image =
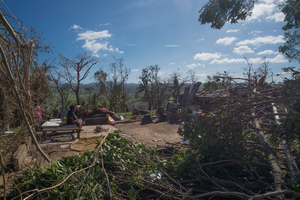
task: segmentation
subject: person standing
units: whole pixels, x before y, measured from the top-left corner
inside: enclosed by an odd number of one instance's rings
[[[36,102],[34,106],[35,113],[36,121],[38,125],[41,125],[42,121],[42,113],[40,109],[40,107]]]

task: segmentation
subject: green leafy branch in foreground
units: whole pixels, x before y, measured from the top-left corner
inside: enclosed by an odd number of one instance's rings
[[[30,169],[20,173],[13,190],[9,195],[9,199],[81,199],[105,199],[109,198],[114,199],[139,199],[141,194],[146,195],[153,195],[153,191],[163,196],[169,197],[174,196],[173,199],[176,199],[176,195],[183,197],[184,193],[176,189],[163,178],[153,181],[149,175],[158,174],[157,170],[163,171],[166,161],[161,161],[155,151],[146,148],[144,144],[136,144],[121,137],[117,131],[114,133],[110,133],[98,146],[95,151],[88,151],[81,154],[63,158],[56,162],[43,168],[37,165]],[[168,193],[163,192],[168,190]]]

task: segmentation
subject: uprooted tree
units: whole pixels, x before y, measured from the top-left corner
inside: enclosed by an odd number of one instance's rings
[[[241,78],[235,78],[226,73],[220,73],[213,77],[216,83],[226,81],[226,87],[214,91],[213,99],[205,96],[199,97],[203,105],[209,105],[201,108],[205,115],[198,115],[194,117],[187,115],[184,125],[179,132],[183,136],[190,141],[191,151],[188,158],[184,161],[186,164],[180,166],[178,170],[189,171],[188,177],[193,178],[195,185],[202,184],[206,184],[208,192],[212,190],[226,192],[230,191],[232,196],[238,196],[232,192],[241,192],[247,195],[253,195],[257,193],[265,193],[272,192],[277,193],[277,198],[283,198],[283,192],[285,188],[297,191],[299,184],[299,172],[298,168],[300,155],[297,150],[299,147],[298,140],[300,133],[297,123],[299,122],[299,103],[300,98],[299,87],[299,71],[294,70],[292,79],[285,80],[283,86],[270,84],[265,81],[260,82],[260,77],[264,77],[267,74],[250,74],[253,78],[249,80],[248,76]],[[293,84],[293,91],[285,91],[287,84]],[[218,195],[216,191],[214,195]],[[292,144],[292,149],[289,144]]]

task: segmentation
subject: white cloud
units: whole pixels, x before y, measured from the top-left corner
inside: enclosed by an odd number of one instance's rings
[[[206,61],[207,60],[220,58],[222,55],[221,53],[212,53],[214,54],[210,53],[198,53],[194,56],[194,60],[202,60]]]
[[[271,50],[266,50],[264,51],[258,52],[257,55],[266,55],[277,54],[278,52]]]
[[[280,35],[278,36],[272,36],[258,37],[254,39],[249,39],[242,41],[238,42],[237,44],[238,46],[243,45],[250,45],[248,44],[254,45],[271,44],[283,43],[285,42],[284,37],[285,36]]]
[[[221,38],[216,41],[217,44],[222,44],[227,46],[228,45],[232,44],[237,38],[235,37],[224,37],[226,38]]]
[[[100,26],[110,26],[112,24],[110,23],[106,23],[104,24],[100,24]]]
[[[132,69],[134,70],[131,70],[131,72],[138,72],[140,70],[136,69]]]
[[[186,68],[193,69],[200,66],[204,68],[205,68],[205,64],[202,64],[198,63],[196,64],[192,64],[185,66],[188,67]]]
[[[267,17],[271,15],[273,11],[276,6],[276,4],[272,3],[271,4],[268,4],[256,3],[252,11],[252,15],[248,18],[247,19],[248,21],[259,20],[263,18],[263,17]],[[272,1],[268,1],[268,3],[269,3]]]
[[[261,58],[249,58],[248,61],[253,64],[258,64],[263,62],[263,59]]]
[[[209,63],[211,64],[223,64],[234,63],[238,63],[245,62],[245,59],[231,59],[225,58],[220,60],[214,59],[214,60]]]
[[[207,74],[205,73],[199,73],[194,75],[198,76],[196,77],[207,77]]]
[[[82,40],[85,42],[83,46],[82,47],[87,50],[91,51],[95,54],[96,54],[101,50],[113,52],[123,53],[125,52],[121,51],[117,48],[115,48],[111,45],[108,44],[110,43],[106,40],[112,37],[112,33],[111,35],[108,30],[99,31],[95,31],[87,30],[87,31],[79,33],[77,38],[76,41]]]
[[[277,55],[273,58],[267,58],[266,61],[268,61],[270,63],[286,63],[289,61],[287,60],[286,60],[282,54],[279,54]]]
[[[81,30],[82,28],[78,25],[74,24],[72,27],[71,26],[69,30],[72,29],[77,30]]]
[[[164,47],[169,47],[173,48],[176,47],[180,47],[180,45],[164,45]]]
[[[231,30],[227,30],[226,33],[238,32],[240,30],[238,29],[229,29]]]
[[[265,61],[269,62],[270,63],[285,63],[289,61],[287,60],[286,60],[282,54],[278,54],[273,58],[268,58],[264,59],[260,58],[248,58],[248,61],[253,64],[257,64],[262,63]],[[214,60],[209,63],[211,64],[223,64],[240,63],[246,63],[245,59],[231,59],[225,58],[220,60],[214,59]]]
[[[267,17],[266,19],[273,20],[276,22],[283,22],[285,17],[284,13],[280,12],[278,12],[272,15]]]
[[[257,34],[264,32],[262,31],[254,30],[256,31],[252,31],[248,34],[258,35]]]
[[[250,48],[247,46],[239,46],[241,47],[234,48],[233,52],[237,54],[242,55],[248,53],[254,53],[254,51]]]
[[[91,31],[89,30],[78,34],[79,37],[75,40],[95,40],[99,39],[110,38],[112,36],[109,32],[108,30],[98,31]]]
[[[176,62],[173,62],[169,63],[169,65],[173,65],[177,63]]]

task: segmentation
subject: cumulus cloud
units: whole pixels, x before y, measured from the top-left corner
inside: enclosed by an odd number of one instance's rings
[[[214,60],[209,63],[211,64],[223,64],[234,63],[238,63],[245,62],[245,59],[231,59],[226,58],[222,59],[218,60],[219,59],[214,59]]]
[[[278,54],[273,58],[268,58],[264,59],[260,58],[248,58],[248,61],[253,64],[257,64],[262,63],[265,61],[269,62],[270,63],[285,63],[289,61],[287,60],[286,60],[282,54]],[[240,63],[246,63],[245,59],[233,59],[226,58],[222,59],[214,59],[214,60],[209,63],[211,64],[223,64]]]
[[[272,11],[276,8],[276,4],[268,2],[269,3],[259,3],[255,4],[255,5],[252,11],[252,15],[247,19],[248,21],[259,20],[264,17],[268,17],[269,16],[274,12]]]
[[[70,29],[79,30],[83,29],[78,25],[74,24],[71,28],[70,26]]]
[[[258,37],[253,39],[249,39],[242,41],[238,42],[237,44],[238,46],[245,45],[255,45],[272,44],[283,43],[285,42],[284,37],[285,36],[280,35],[278,36],[272,36]]]
[[[272,15],[267,17],[266,19],[270,20],[274,20],[276,22],[283,22],[285,17],[284,13],[280,12],[278,12]]]
[[[248,53],[254,53],[254,51],[250,48],[247,46],[239,46],[241,47],[234,48],[233,52],[237,54],[242,55]]]
[[[76,40],[77,41],[83,40],[85,42],[83,46],[82,47],[87,50],[91,51],[95,54],[97,54],[100,50],[113,52],[124,53],[124,52],[119,50],[119,48],[115,48],[111,45],[109,45],[108,39],[112,37],[112,35],[108,30],[98,31],[94,31],[88,30],[78,34],[78,36]]]
[[[186,66],[187,68],[192,69],[193,69],[200,66],[201,67],[205,68],[205,64],[202,64],[198,63],[196,64],[190,64]]]
[[[234,37],[224,37],[226,38],[221,38],[216,41],[217,44],[221,44],[226,46],[231,44],[238,38]]]
[[[99,39],[110,38],[112,36],[109,32],[108,30],[98,31],[91,31],[89,30],[78,34],[78,38],[75,40],[95,40]]]
[[[132,69],[134,70],[131,70],[131,72],[138,72],[140,70],[136,69]]]
[[[180,47],[180,45],[164,45],[164,47],[169,47],[173,48]]]
[[[266,50],[264,51],[258,52],[257,55],[266,55],[277,54],[278,52],[271,50]]]
[[[194,56],[194,60],[201,60],[205,61],[207,60],[220,58],[222,55],[221,53],[206,53],[202,52],[204,53],[198,53]]]
[[[264,60],[261,58],[250,58],[247,60],[251,63],[256,64],[262,63]]]
[[[286,60],[282,54],[280,54],[276,55],[274,58],[270,58],[266,59],[268,61],[266,62],[273,63],[286,63],[289,61],[287,60]]]
[[[169,65],[173,65],[177,63],[176,62],[173,62],[169,63]]]
[[[234,32],[232,33],[237,32],[240,30],[238,29],[229,29],[231,30],[227,30],[226,33],[231,33]]]

